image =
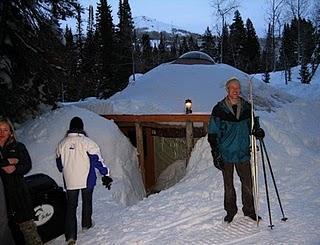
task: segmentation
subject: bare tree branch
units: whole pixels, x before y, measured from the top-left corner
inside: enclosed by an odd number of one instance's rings
[[[225,18],[229,15],[239,7],[239,5],[237,2],[237,0],[212,0],[212,6],[215,10],[216,16],[219,18],[217,19],[221,19],[221,25],[220,30],[221,28],[220,38],[222,35],[223,31],[223,27],[225,24]],[[220,59],[220,63],[224,62],[223,61],[223,38],[221,38],[221,42]]]

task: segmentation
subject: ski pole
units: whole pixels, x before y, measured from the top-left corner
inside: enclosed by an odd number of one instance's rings
[[[262,146],[262,141],[263,140],[259,139],[261,151],[261,157],[263,169],[264,178],[265,182],[265,186],[267,199],[267,204],[268,208],[269,218],[270,223],[269,227],[272,229],[274,225],[272,223],[271,211],[270,204],[268,188],[266,172],[264,157],[264,152]]]
[[[281,220],[284,221],[288,220],[287,219],[284,214],[284,213],[281,202],[279,194],[275,180],[271,165],[268,155],[265,144],[262,138],[260,141],[260,144],[262,141],[263,148],[266,155],[267,160],[269,168],[272,178],[273,182],[276,192],[279,204],[282,214],[282,216],[283,216]]]

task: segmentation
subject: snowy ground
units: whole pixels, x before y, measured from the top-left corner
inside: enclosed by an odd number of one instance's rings
[[[274,91],[278,88],[299,98],[291,103],[286,103],[272,108],[273,112],[269,113],[264,110],[257,112],[261,119],[261,124],[266,133],[265,141],[280,195],[285,215],[288,219],[285,223],[281,221],[282,216],[271,180],[268,177],[273,226],[272,230],[268,227],[269,222],[267,205],[261,165],[260,164],[259,183],[260,196],[259,207],[259,214],[263,219],[257,228],[256,223],[243,216],[241,209],[239,179],[235,176],[235,184],[238,195],[238,213],[231,224],[224,223],[223,196],[223,185],[221,173],[214,168],[206,137],[199,140],[193,150],[185,176],[181,181],[169,189],[142,199],[143,193],[140,188],[139,174],[135,166],[136,159],[131,153],[135,151],[119,133],[111,121],[102,122],[100,117],[89,111],[73,107],[60,109],[28,123],[18,132],[19,139],[26,143],[34,161],[34,168],[31,172],[44,171],[59,181],[60,176],[54,168],[54,149],[57,142],[63,135],[72,116],[79,113],[85,119],[85,123],[90,128],[89,135],[97,141],[107,138],[105,142],[100,141],[102,149],[116,176],[113,190],[108,191],[98,183],[94,193],[94,213],[95,227],[85,233],[79,232],[77,244],[320,244],[320,178],[320,123],[320,76],[318,72],[310,85],[302,85],[295,81],[286,86],[282,85],[281,73],[276,73],[271,76],[270,90]],[[47,244],[63,244],[65,238],[61,236]],[[133,167],[129,168],[126,161],[133,161]],[[113,147],[118,141],[125,142],[117,145],[117,152]],[[127,198],[116,198],[120,194],[130,196]],[[157,88],[162,95],[165,88]],[[129,170],[133,171],[137,175],[129,174]],[[130,191],[120,191],[128,187]],[[284,101],[289,101],[286,94]],[[137,194],[132,195],[133,189]],[[194,93],[202,94],[198,90]],[[223,89],[219,95],[223,96]],[[101,134],[106,130],[106,135]]]

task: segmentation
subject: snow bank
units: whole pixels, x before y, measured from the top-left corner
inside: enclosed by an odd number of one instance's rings
[[[320,100],[319,96],[320,92],[320,68],[318,67],[317,71],[316,71],[310,84],[302,84],[300,80],[300,77],[299,72],[300,66],[295,66],[297,67],[292,68],[292,81],[289,81],[288,84],[285,84],[285,75],[284,71],[281,71],[270,73],[270,85],[282,91],[293,95],[299,98],[303,98],[305,100],[309,101]],[[263,75],[264,74],[256,74],[258,78],[262,79]]]
[[[55,162],[55,150],[58,143],[64,136],[69,127],[69,123],[72,117],[77,116],[83,118],[85,130],[90,138],[92,139],[100,146],[102,154],[106,163],[111,168],[111,175],[114,180],[113,186],[110,192],[104,193],[112,193],[112,198],[125,205],[131,205],[142,199],[145,195],[144,187],[139,170],[136,150],[113,122],[105,119],[90,111],[73,106],[69,106],[44,114],[35,120],[27,122],[17,133],[19,137],[26,145],[30,153],[33,163],[33,168],[29,174],[40,173],[45,173],[51,177],[62,187],[63,183],[62,175],[58,172]],[[101,185],[98,177],[97,186]]]
[[[241,208],[240,180],[235,173],[235,186],[237,193],[238,212],[231,224],[226,224],[223,220],[225,213],[223,206],[223,182],[221,172],[213,166],[211,150],[206,137],[201,138],[196,144],[192,152],[186,175],[180,182],[170,188],[148,197],[137,204],[122,211],[120,216],[111,217],[112,226],[101,224],[94,236],[84,236],[80,239],[82,244],[193,244],[297,244],[316,244],[319,240],[319,230],[320,220],[317,212],[320,201],[319,175],[320,175],[319,163],[320,156],[318,143],[311,144],[307,139],[311,137],[312,142],[319,142],[319,134],[313,134],[320,131],[320,126],[314,119],[319,117],[320,109],[318,103],[313,108],[304,103],[296,102],[287,105],[273,113],[257,112],[261,118],[261,124],[266,132],[265,141],[283,206],[287,222],[281,222],[282,216],[268,170],[270,202],[274,228],[270,231],[264,183],[261,162],[259,162],[259,185],[260,195],[259,214],[263,218],[258,228],[253,221],[243,215]],[[300,149],[299,154],[294,149]]]
[[[240,80],[242,85],[242,96],[248,99],[249,95],[248,76],[247,74],[231,66],[225,64],[205,65],[186,65],[165,63],[155,68],[143,75],[134,83],[130,83],[126,89],[116,94],[107,100],[97,100],[83,101],[75,105],[86,108],[100,114],[147,114],[170,113],[184,113],[184,104],[186,99],[191,99],[193,103],[193,113],[210,113],[214,104],[226,95],[225,88],[225,81],[231,77],[237,76]],[[281,106],[285,102],[293,101],[295,97],[272,87],[266,84],[257,78],[253,78],[254,93],[254,97],[257,108],[268,111]]]
[[[154,188],[155,191],[160,191],[168,188],[173,186],[178,182],[185,176],[186,170],[186,161],[185,159],[183,160],[178,160],[169,165],[165,170],[161,172],[161,173],[157,179],[157,182]]]
[[[259,162],[259,214],[263,218],[258,228],[255,222],[244,216],[241,210],[240,180],[235,173],[235,186],[237,193],[238,212],[231,224],[226,224],[223,220],[225,213],[223,206],[223,182],[221,172],[214,167],[212,161],[211,150],[206,137],[199,139],[192,152],[185,177],[172,187],[143,199],[138,204],[123,208],[108,199],[109,192],[98,184],[94,201],[94,219],[97,225],[85,233],[78,233],[78,244],[239,244],[318,244],[320,240],[320,219],[319,215],[320,195],[320,155],[319,151],[320,141],[320,108],[318,82],[313,80],[307,90],[287,90],[291,85],[283,87],[283,91],[290,91],[294,97],[280,91],[270,85],[280,86],[281,81],[272,79],[271,84],[265,84],[254,78],[255,100],[260,110],[256,112],[266,133],[265,141],[287,221],[281,222],[282,216],[269,173],[268,177],[270,200],[274,229],[270,230],[264,183],[261,162]],[[108,100],[101,102],[101,110],[105,101],[114,113],[155,113],[184,112],[184,99],[192,98],[195,112],[210,112],[212,105],[225,96],[224,81],[231,76],[238,76],[243,82],[243,95],[247,96],[248,86],[246,74],[226,65],[215,66],[217,69],[197,65],[189,66],[175,65],[177,69],[164,64],[147,73],[125,90]],[[116,180],[115,187],[112,191],[117,191],[115,197],[122,201],[121,195],[128,195],[127,200],[137,200],[143,196],[142,185],[136,162],[136,152],[113,123],[85,110],[74,107],[67,107],[45,115],[26,125],[19,132],[19,138],[27,144],[35,165],[33,172],[45,172],[57,179],[61,178],[55,167],[54,158],[54,148],[58,141],[62,138],[72,116],[78,115],[83,118],[89,134],[101,147],[106,160],[110,165]],[[62,236],[49,243],[58,245],[65,241]],[[303,98],[308,96],[308,100],[296,100],[292,103],[282,103],[292,101],[296,96]],[[85,102],[95,110],[95,100]],[[319,74],[314,78],[319,80]],[[270,114],[265,111],[275,111]]]

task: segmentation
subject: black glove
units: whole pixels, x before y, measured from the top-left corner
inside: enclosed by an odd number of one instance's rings
[[[107,176],[103,176],[102,179],[102,184],[107,188],[108,188],[109,191],[111,188],[111,187],[113,180],[111,177]]]
[[[265,133],[263,129],[259,127],[260,128],[253,129],[253,130],[252,134],[258,139],[263,139],[265,137]]]
[[[222,157],[220,153],[215,151],[212,151],[212,153],[214,165],[216,168],[222,171],[224,170],[224,163]]]

